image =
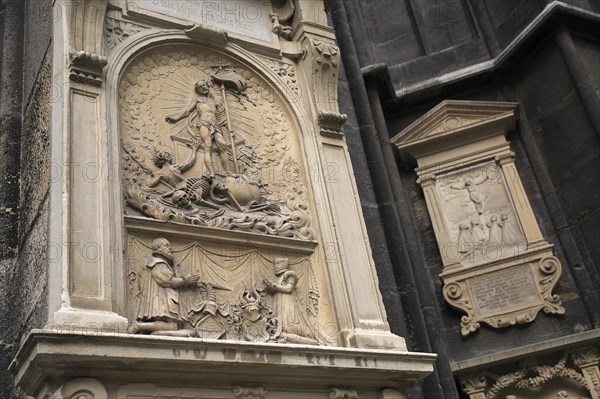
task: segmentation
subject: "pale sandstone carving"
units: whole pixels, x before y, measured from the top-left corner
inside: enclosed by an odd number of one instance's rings
[[[514,154],[504,136],[510,130],[515,129],[515,109],[517,104],[494,102],[444,101],[392,139],[404,158],[412,157],[417,160],[418,182],[423,189],[443,262],[444,297],[451,306],[467,314],[461,318],[460,331],[464,337],[477,330],[483,322],[496,328],[532,322],[541,310],[549,314],[564,314],[559,297],[551,293],[560,278],[562,268],[558,259],[554,257],[553,246],[545,241],[538,226],[514,164]]]
[[[575,391],[587,390],[593,399],[599,398],[600,392],[597,386],[592,385],[586,375],[586,367],[590,367],[592,371],[598,372],[598,366],[597,347],[569,353],[564,353],[556,364],[539,366],[535,361],[527,361],[521,362],[517,370],[504,374],[497,374],[487,371],[477,374],[459,377],[462,390],[469,395],[469,399],[494,399],[535,398],[539,397],[541,390],[547,386],[550,381],[561,380],[565,382],[564,387],[568,381],[576,387],[581,387]],[[554,393],[556,398],[585,399],[580,396],[572,396],[565,389]],[[529,391],[532,395],[516,396],[510,393],[522,392]],[[590,363],[585,360],[580,364],[581,359],[592,359]],[[575,368],[579,368],[583,372],[580,372]]]
[[[261,387],[238,387],[233,387],[232,392],[235,398],[259,399],[263,399],[267,397],[268,391]]]
[[[69,65],[70,73],[70,79],[78,82],[90,84],[97,86],[101,86],[102,82],[101,76],[103,68],[107,65],[107,58],[90,52],[83,51],[77,51],[70,49],[69,56],[70,61]]]
[[[298,283],[298,277],[296,273],[289,269],[289,259],[285,258],[276,258],[274,266],[277,279],[274,283],[269,280],[264,280],[265,291],[274,296],[274,306],[281,325],[281,330],[280,339],[285,342],[316,345],[319,343],[309,324],[303,308],[297,298],[296,287]]]
[[[294,150],[289,135],[291,127],[269,87],[256,79],[251,72],[216,54],[183,48],[166,53],[155,51],[131,67],[120,89],[122,110],[125,203],[132,209],[151,218],[229,229],[245,230],[263,234],[310,240],[314,239],[307,203],[306,191],[302,176],[295,180],[283,176],[284,156]],[[202,164],[196,161],[198,151],[202,153]]]
[[[137,33],[147,28],[139,25],[113,18],[107,17],[105,21],[105,36],[104,36],[107,49],[109,52],[118,45]]]
[[[195,274],[190,274],[186,276],[177,276],[174,270],[174,260],[171,250],[170,242],[163,238],[156,238],[151,245],[153,250],[152,257],[146,262],[147,274],[144,278],[144,286],[140,292],[140,300],[135,321],[130,326],[130,333],[142,333],[147,332],[157,335],[168,335],[191,336],[192,332],[181,328],[182,319],[180,314],[178,288],[186,285],[195,286],[199,281],[199,276]]]
[[[344,389],[336,388],[331,388],[331,389],[328,396],[330,399],[358,399],[360,398],[359,393],[355,390]]]
[[[168,240],[161,238],[152,241],[152,256],[142,264],[149,245],[131,236],[130,241],[129,277],[134,321],[131,325],[130,332],[139,334],[170,335],[255,342],[301,343],[314,345],[331,343],[331,339],[312,327],[318,314],[319,294],[311,264],[307,259],[300,258],[293,263],[300,265],[292,271],[289,258],[277,258],[273,263],[256,252],[250,252],[233,257],[226,254],[220,255],[195,244],[190,244],[180,249],[173,250]],[[175,255],[182,259],[204,259],[203,264],[180,265],[174,261]],[[269,275],[275,267],[276,282],[271,282]],[[186,275],[182,269],[189,270]]]

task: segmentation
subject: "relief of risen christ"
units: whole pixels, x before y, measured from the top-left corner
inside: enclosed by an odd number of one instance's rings
[[[223,107],[211,94],[208,83],[203,81],[197,81],[194,87],[195,92],[197,96],[186,107],[179,115],[165,117],[166,122],[173,124],[189,116],[187,128],[190,134],[194,137],[199,137],[204,148],[204,163],[208,171],[214,176],[215,171],[211,157],[211,151],[214,147],[219,156],[223,171],[229,171],[228,163],[227,144],[224,140],[221,115]]]

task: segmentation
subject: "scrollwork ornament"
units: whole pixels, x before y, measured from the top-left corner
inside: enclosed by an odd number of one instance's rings
[[[547,275],[554,274],[557,272],[560,267],[560,263],[558,259],[555,257],[547,257],[540,260],[540,269],[543,273]]]
[[[235,398],[258,399],[263,399],[267,397],[268,391],[261,387],[243,387],[237,386],[232,388],[232,393]]]
[[[547,257],[540,260],[539,267],[542,273],[547,276],[539,280],[540,289],[544,302],[543,311],[548,314],[565,314],[565,309],[561,305],[561,301],[559,296],[551,293],[557,283],[561,272],[561,267],[560,262],[557,258],[552,256],[553,257]]]
[[[444,289],[446,294],[448,298],[453,299],[458,299],[463,296],[463,291],[461,287],[458,283],[450,283],[446,285]]]

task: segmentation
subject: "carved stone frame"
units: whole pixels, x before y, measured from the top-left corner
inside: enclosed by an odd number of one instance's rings
[[[467,314],[461,318],[461,333],[464,337],[477,330],[482,322],[496,328],[531,322],[542,309],[545,313],[564,314],[558,295],[551,294],[561,274],[561,262],[554,256],[553,246],[544,240],[523,187],[514,162],[515,157],[504,134],[515,128],[515,103],[463,101],[444,101],[397,135],[392,140],[404,158],[413,157],[417,162],[418,182],[422,187],[443,262],[442,279],[444,283],[443,293],[446,300],[452,307]],[[484,193],[477,193],[477,174],[491,169],[497,182],[493,193],[505,199],[491,201],[501,202],[515,221],[514,229],[519,238],[517,243],[510,248],[492,242],[491,238],[480,240],[478,249],[465,248],[456,232],[458,223],[449,221],[454,214],[465,212],[460,207],[468,208],[477,222],[484,217]],[[448,187],[464,191],[462,206],[449,203]],[[458,186],[443,181],[449,176],[461,175]],[[462,222],[459,228],[471,232],[477,229]],[[488,256],[489,252],[490,244],[495,244],[495,256]],[[491,178],[486,174],[478,183],[483,184]],[[511,290],[518,294],[511,299]],[[493,192],[488,188],[488,197]],[[465,182],[469,182],[470,192]]]

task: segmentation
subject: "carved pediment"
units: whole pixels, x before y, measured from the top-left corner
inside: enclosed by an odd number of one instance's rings
[[[494,126],[507,130],[514,129],[516,103],[504,102],[462,101],[447,100],[442,102],[395,136],[390,140],[403,152],[407,152],[414,156],[414,152],[422,153],[429,143],[435,142],[436,150],[440,151],[440,145],[444,146],[443,142],[449,147],[466,144],[471,141],[475,141],[489,133],[497,133],[497,129],[489,129]]]

